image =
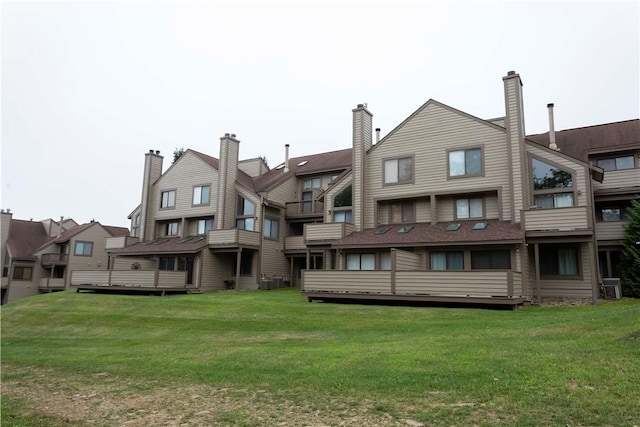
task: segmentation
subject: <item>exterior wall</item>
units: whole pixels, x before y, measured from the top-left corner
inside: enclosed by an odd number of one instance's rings
[[[532,279],[531,282],[532,286],[531,290],[534,296],[544,298],[566,297],[571,298],[593,298],[593,280],[596,280],[597,268],[592,262],[591,254],[593,250],[592,244],[588,243],[582,243],[580,247],[581,275],[580,279],[569,279],[559,280],[539,279],[536,284],[535,273],[534,257],[530,254],[530,270]]]
[[[39,293],[39,283],[43,272],[37,263],[28,262],[14,261],[8,275],[11,279],[7,291],[6,302],[11,302],[23,298],[38,295]],[[32,267],[32,277],[30,281],[12,279],[13,270],[16,267]]]
[[[297,191],[298,191],[299,186],[297,178],[295,176],[291,176],[291,177],[278,185],[268,192],[267,197],[268,200],[284,205],[285,203],[294,201],[299,199]]]
[[[143,182],[141,196],[140,212],[141,212],[140,236],[142,240],[149,240],[153,239],[154,227],[154,216],[155,208],[159,208],[159,201],[156,206],[152,197],[154,190],[154,182],[161,176],[162,172],[163,157],[150,152],[145,155],[145,161],[143,175]]]
[[[147,233],[144,239],[149,240],[159,237],[158,233],[164,232],[155,226],[157,220],[179,219],[187,217],[214,217],[216,210],[218,175],[214,169],[188,150],[159,180],[154,184],[150,197],[149,214],[147,220],[147,229],[156,231],[156,234]],[[210,185],[210,204],[203,206],[192,206],[194,185]],[[161,209],[161,192],[168,190],[176,190],[175,208]],[[179,231],[179,235],[185,235],[181,225]]]
[[[508,187],[510,181],[509,170],[503,166],[509,162],[504,130],[452,110],[434,102],[428,103],[371,150],[366,157],[365,180],[367,184],[367,196],[364,201],[365,228],[375,228],[373,198],[389,199],[436,193],[470,191],[483,191],[489,188]],[[448,178],[448,150],[482,147],[484,176],[456,178]],[[413,157],[413,183],[389,185],[383,184],[383,160],[402,157]],[[508,191],[503,191],[503,219],[511,220],[509,205],[511,196]],[[438,206],[438,221],[447,221],[439,216],[445,207]],[[452,206],[448,211],[453,212]]]
[[[508,187],[511,191],[506,191],[504,203],[504,207],[510,209],[509,215],[505,215],[504,219],[512,219],[516,222],[520,222],[520,213],[522,209],[526,208],[529,197],[529,188],[527,184],[529,181],[527,169],[522,166],[525,160],[524,136],[525,138],[522,84],[519,75],[514,72],[509,72],[507,76],[503,77],[505,98],[505,114],[504,125],[506,129],[507,143],[506,151],[509,158],[504,165],[508,165],[508,172],[510,176]]]
[[[220,138],[219,177],[217,194],[214,198],[218,200],[217,205],[216,219],[215,228],[220,229],[232,228],[235,226],[236,196],[236,188],[235,183],[237,175],[239,145],[239,141],[228,136]]]
[[[248,175],[252,177],[258,177],[270,170],[262,158],[254,158],[256,159],[251,159],[240,161],[239,162],[237,167]]]
[[[208,250],[203,250],[201,258],[201,274],[200,289],[203,291],[208,291],[221,290],[225,289],[224,280],[228,280],[231,276],[231,268],[228,262],[225,263],[219,256],[212,253]]]
[[[136,263],[140,264],[140,270],[155,270],[157,266],[156,258],[132,257],[114,257],[113,260],[113,270],[131,270],[132,264]]]
[[[364,228],[371,227],[370,223],[365,220],[365,212],[373,212],[373,206],[368,206],[366,201],[370,199],[371,193],[367,192],[370,181],[367,178],[367,168],[370,167],[366,154],[372,145],[372,115],[364,106],[360,105],[353,111],[353,142],[352,167],[353,197],[353,221],[356,231],[360,231]]]
[[[105,239],[111,236],[97,223],[93,226],[88,228],[76,235],[69,241],[68,248],[68,261],[65,276],[65,288],[69,288],[70,282],[71,272],[75,270],[108,270],[108,258],[105,246]],[[79,241],[86,242],[93,242],[93,247],[92,256],[78,256],[74,254],[75,243]]]
[[[396,249],[391,249],[392,257],[396,256],[395,257],[395,266],[396,270],[400,271],[417,270],[424,270],[425,264],[424,260],[420,254],[418,254],[402,250]],[[394,262],[392,260],[392,265]]]
[[[288,261],[284,255],[284,251],[285,237],[287,229],[285,219],[284,211],[277,209],[268,209],[264,216],[278,220],[279,224],[278,237],[276,241],[262,236],[262,245],[260,255],[261,259],[260,270],[260,274],[269,277],[278,276],[288,276],[290,269]]]

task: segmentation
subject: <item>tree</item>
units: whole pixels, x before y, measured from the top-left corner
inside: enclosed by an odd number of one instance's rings
[[[631,207],[626,210],[626,217],[629,222],[625,229],[623,244],[623,250],[621,254],[619,270],[620,268],[622,279],[622,292],[624,296],[629,297],[640,298],[640,200],[632,200]]]
[[[178,148],[176,147],[173,153],[173,162],[171,163],[174,163],[183,155],[185,151],[184,147]]]

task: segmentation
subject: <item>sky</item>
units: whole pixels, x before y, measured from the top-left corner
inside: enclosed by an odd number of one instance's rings
[[[144,155],[150,149],[162,151],[165,169],[170,166],[175,148],[190,148],[218,158],[220,136],[234,132],[240,141],[240,160],[264,156],[272,168],[284,161],[284,144],[290,144],[291,158],[351,147],[352,109],[365,102],[382,137],[431,98],[482,119],[504,116],[503,76],[513,69],[522,76],[526,134],[548,131],[547,103],[555,103],[555,130],[560,130],[638,118],[640,101],[640,2],[514,1],[443,1],[385,2],[359,1],[294,2],[204,1],[3,1],[1,6],[1,208],[12,210],[16,219],[74,218],[79,224],[94,220],[106,225],[130,226],[127,217],[140,202]]]

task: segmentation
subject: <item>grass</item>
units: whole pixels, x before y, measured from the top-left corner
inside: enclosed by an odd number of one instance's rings
[[[359,406],[365,405],[371,414],[385,415],[395,421],[408,418],[429,425],[600,425],[631,426],[640,424],[640,301],[628,299],[591,306],[561,307],[524,307],[516,311],[308,303],[295,289],[160,297],[64,293],[37,295],[2,307],[2,380],[11,384],[27,384],[45,381],[49,391],[92,385],[99,374],[109,375],[110,396],[148,395],[165,387],[207,386],[274,407],[287,400],[300,420],[305,420],[305,411],[331,413],[329,420],[347,419]],[[3,385],[2,425],[61,425],[61,419],[50,420],[38,401],[24,401],[6,393]],[[217,414],[208,421],[231,425],[277,425],[278,413],[262,414],[260,419],[245,413],[247,407],[235,407]]]

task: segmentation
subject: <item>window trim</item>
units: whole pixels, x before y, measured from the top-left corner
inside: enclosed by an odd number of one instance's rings
[[[192,198],[191,196],[192,207],[210,206],[211,202],[211,185],[209,184],[198,184],[192,186]],[[208,201],[206,202],[202,202],[202,188],[204,188],[205,187],[209,187]],[[195,192],[196,188],[200,188],[200,203],[194,203]]]
[[[405,155],[383,158],[382,161],[382,187],[389,186],[411,184],[415,184],[415,154],[411,154],[409,155]],[[398,181],[392,182],[386,182],[386,161],[394,161],[398,162],[404,159],[411,159],[411,178],[407,180],[400,180],[398,175]]]
[[[90,241],[87,241],[78,240],[74,241],[74,249],[73,254],[74,256],[87,257],[92,257],[93,255],[93,250],[94,242]],[[85,245],[91,245],[90,253],[88,255],[84,254],[84,249],[83,252],[83,253],[79,254],[77,250],[78,249],[78,245],[79,243],[83,245],[83,250]]]
[[[467,270],[467,260],[466,251],[462,250],[432,250],[434,251],[429,251],[428,255],[429,271],[451,271],[458,272]],[[457,253],[462,254],[462,269],[449,269],[447,254],[449,253]],[[432,258],[433,254],[439,254],[441,253],[445,254],[445,265],[446,263],[445,269],[440,269],[434,270],[432,267]]]
[[[458,197],[454,198],[454,221],[476,221],[486,219],[486,205],[485,198],[481,196],[477,197],[467,196],[469,197]],[[457,204],[458,200],[467,200],[469,208],[469,216],[465,218],[458,216],[458,208]],[[482,215],[478,217],[471,217],[471,200],[479,200],[481,201]]]
[[[11,280],[14,281],[32,281],[33,279],[33,266],[23,266],[17,265],[13,267],[11,274]],[[16,278],[16,272],[19,268],[22,272],[20,278]],[[28,278],[24,278],[24,273],[25,271],[29,271],[29,273]]]
[[[640,163],[637,159],[637,155],[633,153],[628,153],[624,154],[612,156],[601,157],[593,159],[593,164],[598,167],[602,168],[605,172],[609,172],[622,171],[636,169],[640,167]],[[625,158],[627,157],[631,157],[633,162],[633,167],[629,168],[625,168],[619,169],[617,166],[617,159],[621,158]],[[605,169],[598,163],[605,160],[613,160],[615,165],[615,169]]]
[[[211,232],[214,228],[214,222],[213,218],[198,218],[196,221],[196,234],[199,235],[206,235],[210,230]],[[203,220],[204,222],[204,233],[200,233],[200,224]],[[211,222],[211,226],[208,231],[206,225],[206,224],[207,220]]]
[[[447,180],[456,179],[478,177],[485,177],[485,155],[484,144],[470,146],[452,148],[446,150],[446,164]],[[477,149],[481,150],[480,151],[480,166],[481,170],[480,173],[473,174],[451,175],[450,164],[450,153],[460,151],[464,152]],[[466,163],[465,168],[466,170]]]
[[[577,184],[577,174],[575,170],[568,168],[553,161],[530,153],[528,156],[529,180],[529,188],[531,196],[530,202],[532,207],[536,209],[555,209],[570,208],[578,206],[578,201],[577,197],[578,193]],[[550,165],[571,174],[572,184],[570,187],[536,190],[534,189],[533,159]],[[573,193],[573,205],[568,207],[556,207],[548,208],[538,207],[535,203],[535,196],[544,195],[566,194],[567,193]]]
[[[249,231],[256,231],[256,225],[259,219],[256,210],[257,204],[247,197],[237,192],[236,198],[235,219],[235,228],[244,230]],[[239,203],[241,199],[244,200],[243,207],[243,213],[245,210],[245,204],[250,203],[253,207],[253,214],[244,214],[239,212]],[[248,219],[253,220],[253,227],[250,229],[246,229],[246,223]],[[244,221],[245,227],[239,227],[238,225],[239,221]]]
[[[353,222],[353,211],[352,206],[347,206],[349,207],[344,207],[334,208],[332,212],[331,213],[331,222],[334,223],[345,223],[352,224]],[[344,213],[345,215],[345,221],[336,221],[335,216],[339,213]],[[351,215],[351,221],[346,221],[348,213],[352,214]]]
[[[174,189],[170,189],[162,190],[160,194],[160,210],[169,210],[174,209],[176,208],[177,200],[177,190],[175,187]],[[164,196],[165,193],[171,193],[172,191],[174,195],[173,205],[167,206],[163,206]]]
[[[164,222],[163,227],[164,236],[167,237],[171,237],[178,236],[180,231],[180,221],[175,220],[172,220]],[[176,230],[175,234],[169,234],[169,228],[171,224],[175,224],[176,226]]]

